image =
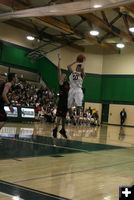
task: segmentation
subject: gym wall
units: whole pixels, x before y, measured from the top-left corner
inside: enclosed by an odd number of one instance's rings
[[[123,108],[125,108],[127,114],[127,118],[124,124],[125,125],[134,126],[134,106],[130,105],[118,105],[110,104],[109,107],[109,118],[108,123],[111,124],[116,124],[120,125],[120,113]]]
[[[10,25],[2,23],[0,23],[0,40],[6,41],[10,43],[14,44],[27,48],[33,48],[34,43],[30,41],[27,40],[26,37],[29,33],[27,32],[26,34],[26,31],[21,30]]]
[[[58,59],[57,58],[57,54],[60,53],[61,55],[61,67],[66,70],[67,70],[67,65],[71,63],[76,60],[77,55],[82,52],[68,46],[63,47],[65,48],[61,48],[46,55],[47,58],[53,63],[57,66]],[[91,49],[93,48],[91,44],[91,47],[85,47],[85,52],[82,53],[86,56],[85,72],[88,73],[98,74],[102,74],[103,59],[103,55],[98,53],[99,54],[91,53]],[[76,67],[76,65],[75,64],[73,67],[74,71]]]
[[[134,51],[134,46],[130,45],[132,46],[126,44],[126,47],[123,49],[122,49],[120,54],[116,54],[106,55],[103,56],[103,67],[102,74],[110,74],[110,75],[112,74],[117,75],[121,74],[128,75],[134,75],[134,55],[133,57]]]
[[[125,124],[128,125],[134,126],[134,122],[133,118],[134,112],[134,94],[133,90],[134,86],[134,57],[133,55],[134,51],[134,47],[132,46],[126,45],[126,46],[121,52],[119,55],[104,55],[103,63],[103,67],[102,74],[103,72],[102,79],[102,87],[101,94],[102,102],[106,102],[110,104],[109,109],[109,114],[108,123],[113,124],[120,124],[120,118],[119,114],[123,107],[127,110],[127,114],[128,116]]]

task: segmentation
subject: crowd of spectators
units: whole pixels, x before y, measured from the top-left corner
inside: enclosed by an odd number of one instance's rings
[[[90,107],[84,111],[82,111],[80,112],[80,116],[77,116],[76,114],[76,110],[74,106],[73,110],[73,114],[76,122],[76,125],[100,125],[99,119],[99,115],[97,110],[94,108],[95,109],[91,109],[91,107]],[[68,113],[66,119],[67,123],[71,123],[71,120],[69,115]]]
[[[45,117],[49,122],[53,122],[55,118],[55,115],[53,118],[54,112],[56,115],[56,110],[55,112],[57,98],[52,91],[48,88],[47,87],[45,88],[41,86],[39,88],[33,84],[30,84],[25,81],[22,82],[11,88],[8,94],[8,98],[12,105],[19,106],[34,107],[35,109],[36,116],[38,119],[42,116],[46,116]]]
[[[33,84],[26,82],[28,81],[25,81],[21,82],[9,91],[8,96],[9,100],[13,105],[18,106],[35,107],[36,119],[41,120],[43,119],[44,120],[48,122],[55,122],[56,117],[57,105],[58,97],[56,96],[55,95],[53,91],[46,87],[47,88],[41,87],[43,86],[38,87]],[[76,122],[76,125],[99,125],[99,115],[97,110],[95,109],[91,109],[91,107],[90,107],[84,111],[82,111],[81,110],[79,118],[76,114],[76,110],[74,106],[73,110],[73,114]],[[66,121],[67,123],[71,123],[71,120],[69,114],[67,114]]]
[[[43,106],[45,104],[48,108],[48,106],[52,106],[54,104],[55,98],[54,93],[49,90],[48,88],[42,88],[44,87],[37,88],[35,85],[29,84],[28,85],[26,81],[15,86],[9,91],[8,96],[9,99],[12,104],[19,104],[23,106],[32,106],[37,107],[37,105],[39,105]]]

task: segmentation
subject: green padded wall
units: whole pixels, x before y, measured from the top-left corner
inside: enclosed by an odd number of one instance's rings
[[[102,79],[102,83],[101,100],[103,101],[118,102],[116,101],[123,102],[133,102],[134,100],[134,95],[133,91],[134,85],[134,76],[130,75],[117,75],[111,76],[113,75],[108,75],[104,76],[103,74]]]
[[[99,75],[97,76],[93,74],[86,74],[86,76],[83,83],[83,88],[85,88],[85,96],[84,94],[85,101],[87,101],[100,102],[101,96],[101,76]]]
[[[43,59],[40,59],[38,65],[39,63],[39,67],[38,69],[41,75],[43,80],[45,81],[48,86],[56,92],[58,92],[58,80],[57,69],[54,64],[49,61],[49,60],[45,58],[41,58]]]
[[[27,58],[26,55],[25,57],[26,53],[30,50],[22,48],[17,48],[17,46],[3,44],[2,47],[2,51],[0,61],[1,63],[5,64],[9,65],[7,64],[14,66],[12,67],[17,67],[18,65],[18,69],[20,67],[25,68],[23,67],[27,68],[32,71],[37,71],[38,66],[37,63],[38,62],[34,62],[30,59],[32,58]]]

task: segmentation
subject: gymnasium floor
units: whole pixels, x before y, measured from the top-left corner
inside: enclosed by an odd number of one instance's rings
[[[69,124],[67,127],[68,140],[63,139],[62,136],[58,135],[58,139],[52,139],[52,134],[53,124],[43,123],[29,123],[24,124],[20,123],[7,123],[1,131],[0,134],[0,200],[20,200],[24,199],[29,200],[62,200],[66,199],[81,200],[119,200],[119,185],[134,185],[134,128],[121,128],[117,126],[88,127],[84,126],[75,127]]]

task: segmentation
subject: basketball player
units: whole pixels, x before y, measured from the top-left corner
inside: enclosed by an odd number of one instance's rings
[[[77,115],[78,116],[80,115],[80,111],[82,107],[83,93],[82,89],[83,79],[85,78],[85,74],[84,69],[86,59],[84,56],[83,61],[81,64],[77,64],[76,69],[76,71],[74,71],[72,70],[72,66],[78,62],[77,60],[67,66],[69,72],[71,73],[69,77],[70,83],[70,87],[68,97],[68,107],[71,120],[73,121],[74,125],[76,125],[76,123],[73,116],[72,112],[72,108],[74,105],[75,102]]]
[[[4,82],[0,84],[0,130],[3,127],[4,123],[7,119],[7,117],[6,113],[4,109],[4,104],[6,103],[9,107],[10,111],[12,112],[14,111],[13,107],[9,101],[7,97],[7,94],[9,90],[12,87],[10,86],[16,85],[14,84],[18,82],[17,74],[13,73],[9,73],[8,76],[8,82]]]
[[[60,133],[64,138],[68,138],[67,137],[65,129],[65,125],[67,110],[68,112],[67,105],[68,94],[69,88],[69,84],[66,80],[66,74],[63,73],[62,75],[61,70],[61,57],[59,53],[58,56],[58,72],[59,88],[60,88],[59,95],[59,100],[57,110],[57,114],[56,112],[57,119],[56,126],[53,130],[53,137],[55,138],[57,137],[57,133],[60,122],[62,119],[62,130],[61,128]]]

